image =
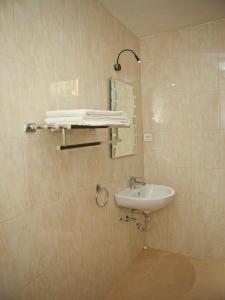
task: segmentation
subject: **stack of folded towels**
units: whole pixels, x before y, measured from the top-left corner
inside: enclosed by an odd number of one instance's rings
[[[47,111],[45,117],[45,124],[56,127],[61,126],[70,126],[74,125],[85,126],[113,126],[128,127],[130,126],[129,121],[126,115],[123,111],[97,110],[80,109],[73,110],[61,110]]]

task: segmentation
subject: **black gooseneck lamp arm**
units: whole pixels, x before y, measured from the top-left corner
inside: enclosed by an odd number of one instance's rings
[[[120,51],[117,58],[117,62],[114,66],[115,71],[120,71],[122,67],[121,68],[121,64],[119,64],[119,59],[121,54],[126,51],[129,51],[133,53],[138,63],[141,63],[141,61],[137,54],[132,50],[130,49],[125,49],[121,51]]]

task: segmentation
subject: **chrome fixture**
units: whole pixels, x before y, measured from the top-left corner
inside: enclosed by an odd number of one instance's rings
[[[137,177],[133,176],[129,178],[129,185],[130,189],[135,189],[136,187],[136,185],[141,184],[139,185],[144,185],[146,184],[144,180],[144,177]],[[141,179],[143,179],[143,181],[138,181]]]
[[[49,130],[53,132],[56,132],[60,130],[62,134],[62,145],[57,146],[57,150],[63,150],[79,148],[85,147],[96,146],[104,144],[110,144],[112,143],[111,139],[110,141],[97,141],[86,143],[68,145],[67,142],[66,136],[67,130],[76,129],[89,129],[91,130],[99,128],[111,128],[111,126],[91,126],[73,125],[57,126],[59,125],[54,126],[48,125],[38,125],[35,123],[25,123],[24,126],[24,132],[27,133],[34,133],[38,130],[40,129]],[[122,125],[120,126],[116,126],[116,128],[121,127],[127,127]],[[121,142],[122,141],[118,137],[117,142]]]
[[[99,184],[97,184],[96,189],[96,193],[95,198],[97,206],[102,208],[102,207],[106,206],[106,205],[108,202],[109,198],[109,194],[107,189]],[[100,202],[99,197],[100,194],[104,192],[105,194],[105,198],[104,202]]]
[[[135,223],[138,231],[143,232],[149,232],[150,228],[150,220],[151,214],[149,211],[148,213],[146,212],[141,213],[144,217],[144,219],[143,221],[139,221],[137,218],[133,217],[134,212],[135,213],[139,213],[140,215],[140,212],[132,209],[131,212],[131,216],[126,215],[119,218],[118,221],[123,222],[131,222]],[[146,237],[145,236],[144,245],[143,249],[145,250],[149,249],[148,244]]]
[[[145,225],[141,224],[141,222],[137,221],[139,220],[133,217],[131,217],[127,215],[128,216],[122,217],[121,216],[118,220],[122,222],[133,222],[135,223],[138,230],[139,231],[143,232],[145,228]]]
[[[132,50],[130,49],[125,49],[121,51],[120,51],[118,55],[116,64],[114,66],[115,71],[120,71],[122,68],[120,63],[119,65],[119,60],[120,56],[122,53],[127,51],[132,52],[136,59],[138,63],[141,63],[141,61],[137,54]]]
[[[45,129],[45,130],[49,129],[52,131],[57,131],[63,129],[76,129],[87,128],[91,129],[102,128],[107,128],[110,126],[95,126],[77,125],[63,125],[65,126],[57,125],[49,125],[45,124],[43,125],[39,125],[33,122],[34,123],[25,123],[24,126],[24,132],[29,133],[29,132],[34,133],[38,130],[41,129]]]

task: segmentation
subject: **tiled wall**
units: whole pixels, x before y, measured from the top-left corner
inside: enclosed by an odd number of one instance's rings
[[[124,68],[119,74],[115,74],[113,67],[118,53],[121,49],[130,47],[139,53],[139,40],[102,8],[98,1],[92,0],[4,0],[0,2],[0,162],[1,169],[0,180],[0,299],[5,300],[59,299],[100,300],[117,277],[142,247],[143,237],[132,224],[121,224],[116,220],[124,211],[115,206],[113,196],[115,192],[126,186],[128,177],[132,175],[143,175],[142,146],[141,133],[138,138],[138,155],[114,160],[110,159],[109,145],[56,152],[56,145],[62,143],[58,133],[40,132],[33,134],[23,134],[23,123],[27,121],[43,122],[43,117],[46,110],[60,108],[90,108],[107,109],[109,105],[109,80],[112,75],[135,85],[138,98],[138,132],[142,132],[140,95],[139,68],[131,54],[124,55],[121,59]],[[74,131],[70,136],[71,141],[79,142],[109,139],[107,128],[96,131]],[[102,210],[95,205],[95,187],[98,182],[109,188],[110,196],[109,204]]]
[[[225,244],[225,123],[225,19],[205,24],[143,38],[141,39],[142,75],[142,91],[144,131],[153,133],[153,142],[145,143],[144,150],[145,175],[149,181],[162,184],[169,185],[176,190],[176,196],[172,204],[167,208],[154,214],[152,221],[151,230],[148,234],[148,242],[150,246],[189,254],[199,258],[206,258],[224,260],[225,256],[224,248]]]

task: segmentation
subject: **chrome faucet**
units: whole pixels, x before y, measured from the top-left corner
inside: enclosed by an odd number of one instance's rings
[[[145,177],[137,177],[133,176],[129,178],[129,185],[130,189],[135,189],[137,184],[144,185],[146,184],[144,180],[144,178]],[[142,179],[143,179],[143,181],[137,181],[141,179]]]

